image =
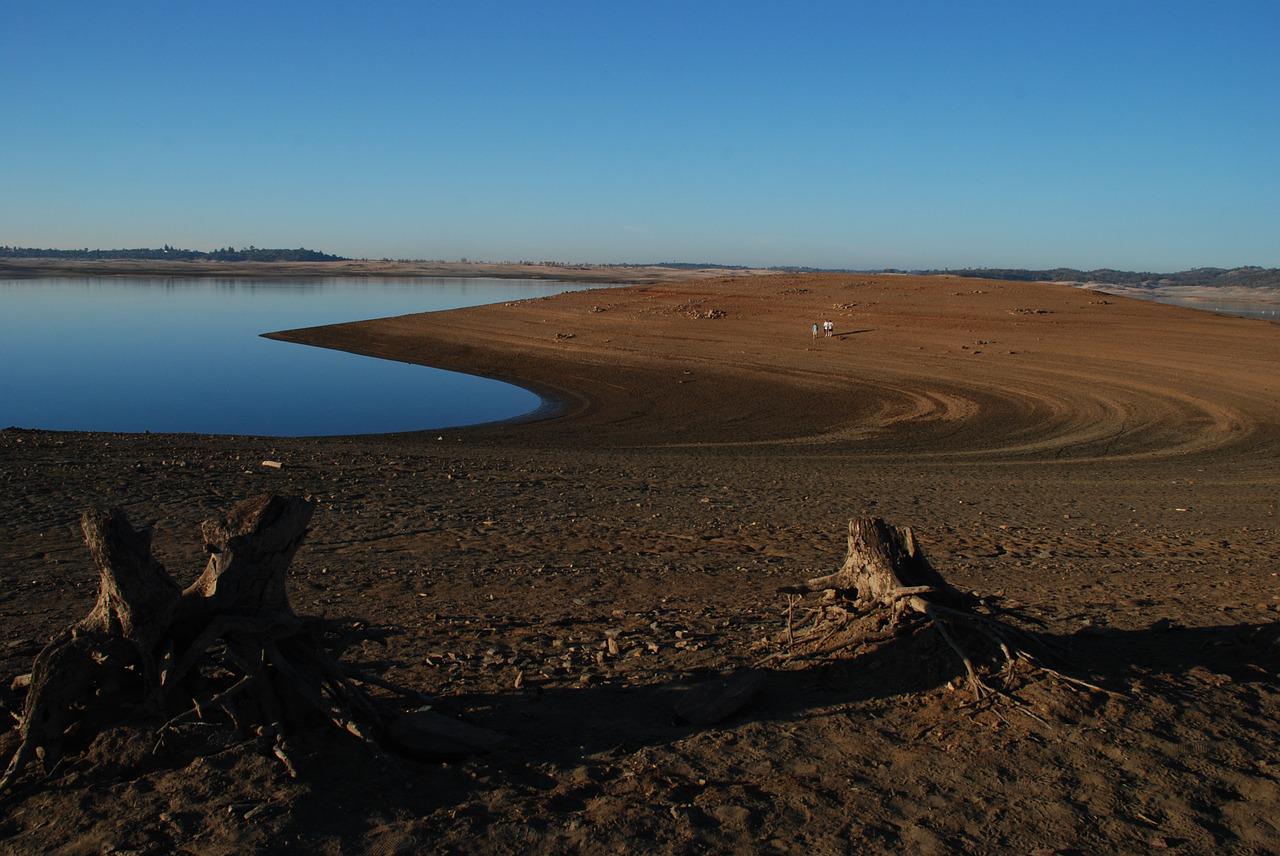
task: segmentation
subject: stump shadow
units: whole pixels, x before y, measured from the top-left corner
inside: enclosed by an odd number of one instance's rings
[[[457,764],[405,762],[403,773],[416,783],[411,790],[354,786],[377,765],[355,745],[342,750],[345,775],[336,780],[319,771],[308,799],[296,814],[298,826],[322,821],[326,804],[365,802],[371,810],[424,813],[462,803],[487,779],[548,792],[557,785],[542,769],[590,767],[647,747],[666,745],[705,731],[737,729],[754,723],[791,722],[838,713],[857,717],[859,704],[933,691],[963,674],[960,663],[939,646],[936,656],[921,660],[922,650],[900,640],[859,656],[800,668],[742,668],[726,672],[693,670],[668,680],[639,683],[609,682],[584,687],[536,686],[494,693],[473,693],[441,698],[434,709],[510,736],[511,747]],[[1276,682],[1276,668],[1280,663],[1280,622],[1189,628],[1162,621],[1144,629],[1123,631],[1089,630],[1068,635],[1040,634],[1064,655],[1068,672],[1119,693],[1141,678],[1145,693],[1177,698],[1183,691],[1176,679],[1198,668],[1236,680]],[[761,681],[757,694],[742,710],[713,725],[683,723],[675,712],[681,696],[714,677],[755,673]]]

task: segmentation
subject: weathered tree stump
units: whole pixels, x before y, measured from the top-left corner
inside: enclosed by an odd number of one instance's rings
[[[894,526],[879,518],[861,517],[850,521],[846,559],[838,572],[779,589],[788,599],[785,630],[774,640],[777,650],[765,658],[765,662],[804,660],[868,651],[905,637],[932,630],[958,659],[977,700],[1004,693],[1016,671],[1037,671],[1096,691],[1101,689],[1048,667],[1042,660],[1046,645],[1040,637],[1000,619],[1011,611],[996,609],[990,601],[952,587],[931,564],[910,528]],[[795,616],[795,595],[822,593],[820,603]]]
[[[292,615],[285,584],[286,572],[305,535],[314,510],[314,503],[297,498],[263,495],[236,505],[223,519],[205,521],[201,528],[209,560],[202,574],[182,594],[180,621],[198,623],[212,615],[229,614],[248,616]]]
[[[210,559],[201,576],[183,591],[151,553],[150,531],[133,529],[123,511],[86,511],[81,521],[85,539],[100,573],[99,597],[90,614],[57,635],[36,658],[19,728],[20,744],[0,782],[3,791],[38,757],[50,771],[62,756],[66,738],[89,738],[105,725],[138,716],[159,722],[157,749],[166,736],[192,720],[219,717],[265,742],[291,775],[296,774],[287,751],[286,734],[292,729],[325,721],[366,742],[383,726],[378,710],[358,683],[374,684],[422,702],[424,696],[342,664],[326,650],[315,627],[294,613],[286,593],[285,574],[305,535],[315,504],[303,499],[264,495],[237,504],[223,519],[204,522],[202,529]]]

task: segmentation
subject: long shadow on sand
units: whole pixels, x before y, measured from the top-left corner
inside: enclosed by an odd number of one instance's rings
[[[717,673],[691,672],[666,682],[635,685],[604,685],[582,688],[560,687],[487,695],[460,696],[446,700],[437,708],[466,715],[476,723],[515,736],[523,754],[564,763],[608,749],[631,750],[680,738],[702,729],[680,721],[675,711],[679,697]],[[1139,676],[1157,693],[1164,678],[1172,678],[1196,669],[1229,676],[1234,681],[1274,680],[1276,663],[1280,660],[1280,623],[1187,628],[1159,622],[1144,630],[1080,632],[1069,636],[1042,635],[1047,644],[1065,653],[1065,670],[1111,690],[1122,691]],[[963,674],[959,661],[932,633],[899,641],[862,655],[801,668],[738,670],[758,672],[761,682],[757,695],[743,710],[714,728],[752,721],[785,721],[802,719],[819,710],[935,690]]]
[[[608,683],[585,687],[532,687],[500,693],[463,695],[442,699],[435,708],[512,737],[509,748],[458,765],[408,762],[394,775],[413,784],[411,789],[368,785],[388,776],[386,766],[355,745],[340,748],[331,743],[313,757],[326,768],[303,771],[313,784],[310,796],[295,808],[294,823],[310,831],[336,822],[330,806],[364,804],[364,810],[420,815],[465,802],[478,787],[493,788],[495,779],[516,789],[550,790],[556,782],[538,768],[590,767],[646,747],[669,744],[705,730],[738,727],[751,722],[791,722],[838,711],[856,718],[859,704],[932,691],[962,674],[958,661],[941,645],[919,637],[893,643],[858,657],[799,669],[758,670],[762,685],[752,703],[716,726],[699,726],[681,722],[675,712],[680,696],[712,676],[707,672],[688,673],[673,680],[640,684]],[[1143,630],[1082,632],[1066,636],[1044,635],[1045,640],[1067,653],[1072,673],[1120,693],[1141,678],[1145,695],[1162,695],[1175,702],[1187,690],[1177,680],[1196,668],[1240,682],[1276,682],[1276,667],[1280,660],[1280,622],[1189,628],[1161,621]],[[334,777],[335,759],[344,773]]]

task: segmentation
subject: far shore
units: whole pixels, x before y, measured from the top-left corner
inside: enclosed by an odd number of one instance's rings
[[[76,260],[41,258],[0,258],[0,277],[96,276],[222,277],[287,278],[337,276],[384,277],[434,277],[539,279],[581,282],[636,284],[732,276],[765,275],[773,271],[750,268],[703,268],[695,269],[654,266],[608,265],[572,265],[472,262],[359,260],[328,262],[243,262],[130,260],[126,259]]]
[[[559,281],[608,285],[638,285],[711,280],[719,278],[798,275],[764,268],[736,267],[685,268],[656,265],[607,265],[457,261],[401,261],[358,259],[323,262],[243,262],[130,259],[81,260],[42,258],[0,258],[0,278],[86,277],[245,278],[281,280],[332,277],[420,278],[488,278]],[[1095,282],[1057,281],[1029,281],[1031,286],[1068,286],[1147,301],[1165,302],[1219,313],[1263,317],[1261,310],[1280,310],[1280,289],[1221,285],[1166,285],[1138,287]],[[961,278],[951,273],[914,274],[881,271],[874,274],[833,273],[828,275],[921,278],[953,280]]]

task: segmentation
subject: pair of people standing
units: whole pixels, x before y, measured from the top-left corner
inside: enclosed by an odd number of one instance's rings
[[[832,337],[834,334],[834,322],[827,320],[821,321],[821,327],[824,337]],[[813,339],[817,338],[819,330],[819,322],[814,322],[811,329]]]

